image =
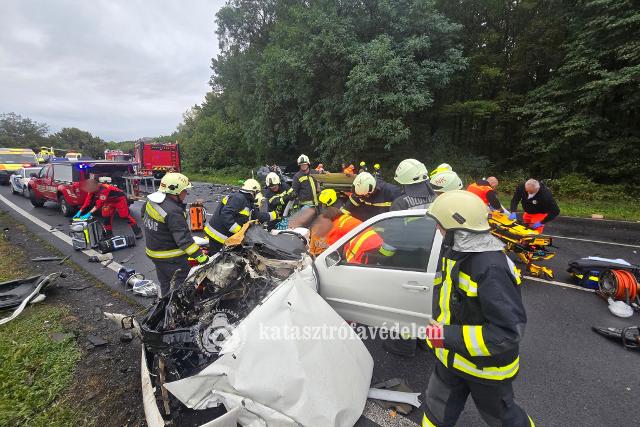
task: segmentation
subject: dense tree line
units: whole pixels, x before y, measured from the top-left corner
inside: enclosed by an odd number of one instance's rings
[[[38,122],[14,113],[2,113],[0,117],[0,147],[13,148],[31,148],[37,153],[42,146],[51,147],[60,151],[61,155],[66,151],[79,151],[85,156],[93,158],[103,158],[105,148],[115,147],[117,143],[108,143],[86,131],[74,127],[62,129],[58,132],[50,133],[48,124]]]
[[[640,72],[640,5],[630,0],[231,0],[215,15],[220,52],[212,62],[211,90],[204,102],[187,112],[176,136],[183,144],[186,163],[192,169],[212,169],[269,162],[290,163],[300,151],[333,166],[344,160],[380,161],[390,169],[399,159],[410,156],[425,160],[430,166],[446,160],[468,173],[521,170],[544,177],[556,177],[568,173],[583,173],[602,182],[640,182],[640,115],[638,111]]]

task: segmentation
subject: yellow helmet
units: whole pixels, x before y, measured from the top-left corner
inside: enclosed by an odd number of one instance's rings
[[[381,164],[377,163],[375,164],[374,165],[374,170],[379,170],[381,166],[379,165]]]
[[[336,191],[333,189],[326,189],[322,190],[318,197],[318,199],[323,205],[327,206],[331,206],[336,203],[336,202],[338,198]]]
[[[366,162],[365,161],[361,161],[359,164],[360,167],[362,167],[366,166]]]
[[[184,190],[192,188],[192,185],[189,180],[186,176],[180,173],[170,172],[172,173],[166,173],[161,180],[159,187],[159,191],[167,194],[178,195]]]
[[[438,166],[430,173],[430,177],[432,178],[436,175],[440,173],[448,171],[452,171],[452,167],[447,163],[443,163]]]
[[[260,193],[261,189],[261,187],[258,181],[254,179],[247,179],[243,184],[240,191],[249,193],[255,196],[256,194]]]
[[[487,232],[490,228],[488,221],[488,211],[486,206],[481,199],[474,194],[463,190],[453,190],[439,196],[429,207],[426,214],[437,221],[440,226],[446,230],[465,230],[475,232]]]
[[[354,191],[357,195],[362,196],[368,195],[374,191],[376,186],[376,179],[370,173],[366,172],[362,172],[355,177],[353,184]]]
[[[271,173],[268,173],[265,180],[266,182],[266,186],[268,187],[272,186],[279,185],[281,184],[281,180],[278,174],[274,172],[269,172]]]

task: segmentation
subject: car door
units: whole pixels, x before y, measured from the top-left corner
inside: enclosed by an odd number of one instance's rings
[[[14,190],[21,192],[23,187],[23,179],[25,170],[26,169],[23,168],[16,170],[12,176],[11,177],[11,184]]]
[[[433,220],[425,215],[425,210],[411,210],[386,213],[374,217],[350,232],[317,257],[315,262],[319,278],[319,293],[344,319],[368,325],[393,329],[399,328],[416,336],[431,318],[432,290],[442,238]],[[382,239],[385,256],[374,249],[367,264],[345,255],[365,238],[375,233],[378,242]]]

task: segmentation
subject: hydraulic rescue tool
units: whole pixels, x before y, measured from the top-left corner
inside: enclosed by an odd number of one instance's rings
[[[515,253],[526,266],[528,271],[531,275],[536,277],[543,276],[549,278],[553,278],[553,270],[548,267],[539,265],[535,262],[543,260],[548,260],[554,257],[555,253],[548,248],[552,246],[552,238],[541,234],[518,223],[514,220],[510,220],[507,214],[497,211],[492,211],[489,215],[489,222],[492,234],[506,244],[505,249],[510,252]]]
[[[640,326],[632,326],[621,329],[609,327],[599,327],[593,326],[592,329],[597,333],[608,338],[618,341],[620,341],[625,348],[631,350],[640,350]]]

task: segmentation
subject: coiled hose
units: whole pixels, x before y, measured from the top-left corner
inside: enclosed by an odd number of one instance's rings
[[[640,295],[639,284],[633,273],[625,270],[607,270],[600,276],[599,285],[599,292],[601,296],[614,298],[612,299],[616,300],[626,301],[629,304],[634,301],[640,305]]]

